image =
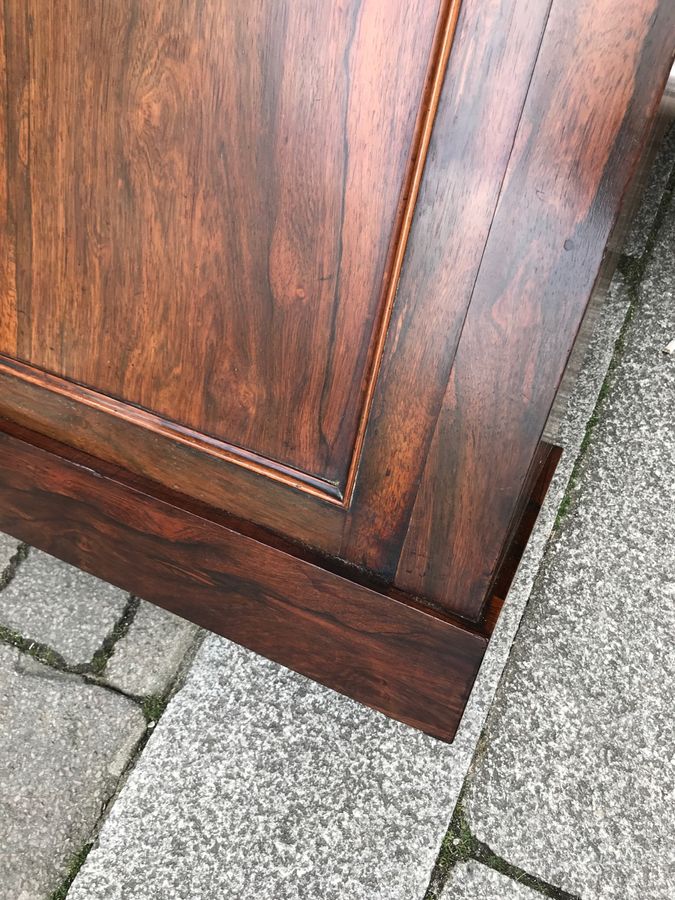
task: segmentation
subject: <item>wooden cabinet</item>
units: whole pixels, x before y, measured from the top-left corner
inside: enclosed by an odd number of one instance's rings
[[[0,528],[441,738],[452,738],[487,642],[522,516],[550,473],[553,453],[540,439],[622,200],[662,93],[675,40],[675,13],[671,0],[489,0],[63,0],[9,0],[0,19],[0,417]]]

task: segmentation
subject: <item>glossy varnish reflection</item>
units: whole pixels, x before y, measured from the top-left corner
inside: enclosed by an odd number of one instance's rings
[[[558,454],[541,437],[627,188],[649,136],[675,47],[675,4],[670,0],[413,0],[179,2],[76,0],[55,4],[9,2],[0,20],[0,173],[0,528],[196,621],[433,735],[451,739]]]
[[[17,334],[3,333],[2,352],[250,452],[344,487],[356,439],[387,286],[386,266],[397,237],[430,90],[438,72],[436,44],[444,40],[450,5],[428,0],[335,2],[116,2],[71,0],[58,4],[12,4],[6,20],[10,107],[21,112],[9,118],[17,153],[9,168],[20,205],[14,220],[25,269],[17,287]]]
[[[209,517],[203,507],[198,514],[155,496],[140,484],[126,485],[123,474],[104,466],[104,472],[92,471],[90,459],[74,456],[51,443],[46,450],[34,445],[37,437],[0,423],[0,528],[14,533],[26,541],[274,659],[375,708],[445,740],[452,740],[487,643],[487,637],[424,609],[400,602],[230,529]]]
[[[646,139],[645,120],[656,116],[675,43],[675,4],[653,0],[625,5],[617,0],[599,0],[591,5],[554,1],[532,82],[449,381],[398,569],[397,584],[474,620],[479,618],[504,545],[504,531],[514,512],[601,265],[605,248]],[[654,58],[663,60],[655,70]]]

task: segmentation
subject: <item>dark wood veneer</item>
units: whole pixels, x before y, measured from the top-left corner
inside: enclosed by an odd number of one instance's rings
[[[9,423],[0,423],[0,528],[79,567],[171,610],[377,709],[444,740],[453,738],[488,639],[422,607],[406,604],[233,531],[215,521],[180,508],[124,482],[124,472],[104,474],[94,469],[95,461],[69,459],[66,448],[41,449],[39,436],[24,432]]]
[[[541,437],[626,190],[647,140],[675,47],[675,4],[670,0],[317,0],[163,0],[65,0],[61,4],[5,2],[0,16],[0,381],[0,527],[444,740],[452,736],[557,454]]]
[[[631,179],[649,138],[648,122],[654,122],[675,44],[675,3],[656,0],[625,4],[624,0],[596,0],[593,4],[554,0],[497,208],[482,259],[430,450],[422,459],[424,471],[399,564],[396,583],[475,621],[480,617],[504,544],[504,532],[518,507],[527,476],[601,265],[606,245]],[[654,59],[664,63],[656,72]]]
[[[423,163],[433,90],[456,3],[449,0],[370,0],[307,3],[241,0],[139,4],[134,0],[65,0],[58,5],[34,1],[7,5],[7,91],[21,115],[10,117],[11,170],[16,197],[23,276],[17,281],[13,332],[0,329],[0,351],[65,378],[345,489],[382,319],[382,304],[407,208],[415,203],[415,179]],[[39,315],[32,315],[34,294],[39,297]]]

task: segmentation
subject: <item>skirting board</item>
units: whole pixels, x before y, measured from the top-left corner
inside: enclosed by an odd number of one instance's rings
[[[363,584],[227,526],[215,510],[191,507],[154,485],[142,483],[121,471],[5,421],[0,424],[0,530],[234,641],[407,724],[448,742],[454,737],[489,639],[488,626],[476,627]],[[540,494],[543,486],[534,479],[533,496]],[[551,466],[542,466],[549,480]]]

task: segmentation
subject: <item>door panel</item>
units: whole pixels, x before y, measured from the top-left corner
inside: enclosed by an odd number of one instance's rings
[[[84,464],[114,463],[123,482],[220,521],[242,534],[385,592],[478,622],[511,531],[552,398],[584,310],[608,232],[643,144],[665,77],[648,66],[666,61],[673,44],[675,7],[664,0],[640,0],[628,16],[619,0],[589,6],[580,0],[342,0],[119,2],[72,0],[58,4],[5,2],[0,45],[6,76],[0,80],[0,416],[88,457]]]
[[[55,4],[36,1],[7,5],[9,164],[15,228],[13,245],[3,251],[5,278],[13,257],[22,260],[14,290],[2,291],[7,311],[0,348],[5,354],[218,441],[264,468],[296,470],[337,496],[344,490],[378,346],[388,285],[388,260],[395,253],[429,79],[434,78],[434,44],[441,3],[422,0],[180,2],[76,0]]]

